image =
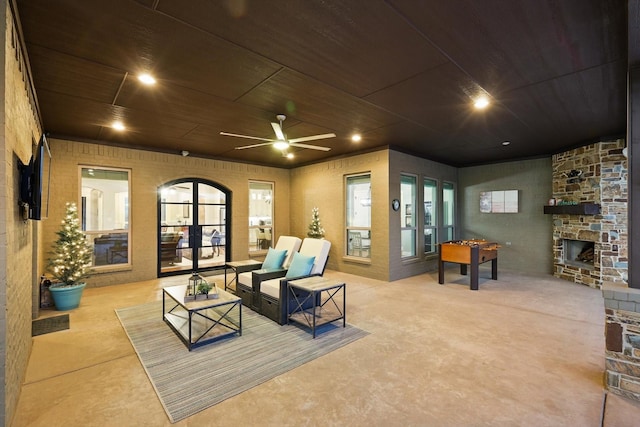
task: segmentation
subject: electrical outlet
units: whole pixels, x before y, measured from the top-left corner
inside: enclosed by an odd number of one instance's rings
[[[510,246],[511,244],[510,240],[509,242],[508,240],[506,243],[507,246]]]

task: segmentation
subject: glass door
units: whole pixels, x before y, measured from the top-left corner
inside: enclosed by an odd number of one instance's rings
[[[222,268],[228,260],[229,248],[229,229],[228,219],[231,191],[213,182],[198,179],[184,179],[170,182],[158,188],[158,277],[188,272]]]

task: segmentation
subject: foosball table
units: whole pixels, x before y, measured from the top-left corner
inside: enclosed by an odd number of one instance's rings
[[[497,258],[499,245],[494,242],[489,242],[485,240],[473,240],[457,240],[444,242],[439,245],[439,283],[444,284],[444,266],[445,262],[456,263],[460,264],[460,274],[467,275],[467,266],[471,267],[470,290],[478,290],[479,276],[479,265],[486,262],[491,261],[492,279],[497,281]]]

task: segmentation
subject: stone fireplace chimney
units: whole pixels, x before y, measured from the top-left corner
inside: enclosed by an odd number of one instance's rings
[[[553,198],[578,205],[545,206],[545,213],[553,214],[554,275],[567,280],[602,289],[605,311],[605,386],[611,392],[640,402],[640,289],[627,288],[628,246],[627,209],[628,188],[627,159],[621,154],[625,144],[622,139],[597,143],[553,155]],[[593,264],[581,263],[573,253],[579,252],[592,243],[593,247]]]
[[[620,139],[592,144],[554,155],[552,160],[553,172],[553,197],[556,201],[556,206],[545,206],[545,213],[553,213],[553,232],[554,276],[567,280],[597,288],[601,288],[604,282],[626,283],[627,277],[627,174],[626,159],[622,153],[626,142]],[[594,247],[587,263],[573,255],[576,247]]]

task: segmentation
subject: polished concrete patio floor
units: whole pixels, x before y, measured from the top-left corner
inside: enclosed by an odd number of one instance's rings
[[[605,392],[603,385],[604,355],[604,311],[601,291],[553,278],[500,271],[498,281],[489,280],[489,271],[481,270],[480,291],[469,291],[468,278],[448,269],[444,286],[438,284],[436,272],[389,283],[331,271],[324,275],[347,282],[347,322],[371,333],[366,337],[175,424],[179,426],[317,426],[640,426],[640,404]],[[162,287],[187,281],[183,276],[86,290],[80,307],[70,312],[71,329],[35,337],[26,378],[12,426],[169,426],[169,421],[113,309],[160,300]]]

